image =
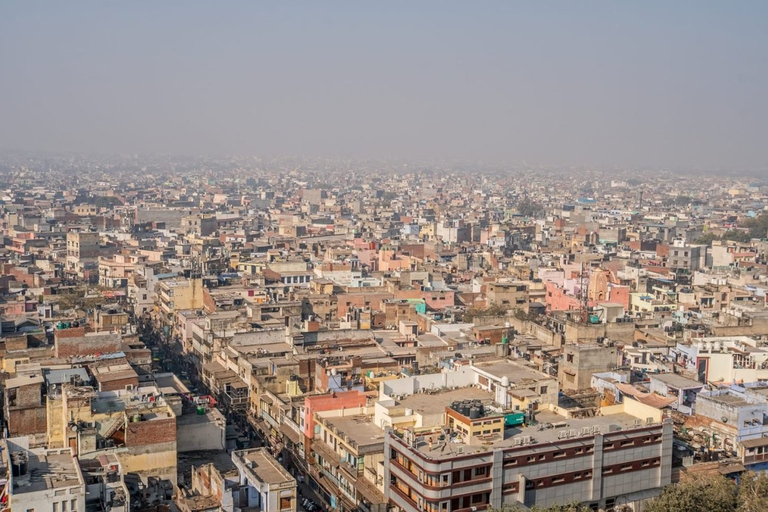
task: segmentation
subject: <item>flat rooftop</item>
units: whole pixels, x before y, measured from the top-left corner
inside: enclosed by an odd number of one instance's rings
[[[370,419],[365,416],[352,416],[348,417],[330,417],[324,418],[325,425],[330,424],[336,427],[339,432],[343,432],[347,438],[352,441],[360,447],[376,444],[383,444],[384,440],[384,431],[373,423]]]
[[[169,372],[167,373],[157,373],[153,375],[156,384],[161,393],[166,394],[189,394],[189,390],[175,374]]]
[[[509,378],[510,383],[514,384],[528,381],[533,382],[544,380],[553,379],[554,377],[517,363],[507,360],[501,360],[499,361],[484,363],[479,363],[474,365],[479,369],[500,378],[505,376]]]
[[[685,377],[678,374],[669,373],[667,374],[656,374],[650,375],[651,380],[658,380],[668,385],[678,389],[697,388],[703,388],[704,384],[694,380]]]
[[[398,401],[398,405],[402,406],[422,414],[435,414],[444,412],[446,407],[453,402],[461,400],[482,399],[493,399],[495,395],[485,390],[473,387],[467,387],[454,390],[448,390],[433,394],[422,394],[422,393],[410,395]]]
[[[748,401],[741,397],[735,395],[729,394],[721,394],[719,395],[699,395],[699,397],[730,406],[738,407],[743,406],[751,405]]]
[[[435,442],[430,450],[428,440],[417,444],[416,449],[428,456],[436,459],[452,457],[459,453],[465,454],[487,452],[499,448],[508,448],[516,446],[516,439],[530,436],[536,443],[529,445],[534,447],[538,444],[557,442],[560,438],[561,432],[566,431],[577,434],[566,440],[570,443],[577,443],[582,439],[584,444],[591,444],[594,434],[590,433],[581,434],[581,430],[585,428],[596,428],[600,433],[605,434],[615,429],[615,432],[637,428],[638,418],[629,414],[621,413],[582,419],[568,419],[563,416],[547,411],[536,414],[537,426],[507,428],[503,436],[496,434],[483,436],[477,443],[469,444],[462,442],[450,442],[444,445],[443,442]],[[547,423],[552,426],[543,430],[539,428]],[[641,421],[641,426],[645,427],[645,422]]]
[[[94,413],[99,414],[108,414],[117,412],[130,411],[130,414],[142,414],[142,421],[167,418],[167,415],[171,410],[165,401],[162,396],[156,395],[158,389],[154,387],[143,387],[134,392],[117,394],[113,392],[98,393],[91,401],[91,408]],[[154,396],[154,400],[150,400],[149,396]]]
[[[81,485],[83,481],[82,476],[76,466],[71,451],[68,449],[44,450],[45,449],[27,451],[29,466],[28,474],[30,485],[13,485],[12,495],[20,495],[27,493],[66,488]],[[15,483],[24,480],[24,477],[12,477]]]
[[[232,457],[236,464],[239,460],[241,464],[249,469],[258,480],[268,484],[280,484],[285,482],[294,480],[287,470],[270,455],[265,448],[257,448],[253,449],[234,451]]]
[[[218,409],[212,408],[207,410],[205,414],[197,414],[197,412],[190,412],[177,416],[177,426],[181,427],[207,423],[218,423],[222,426],[226,426],[226,420],[223,414]]]

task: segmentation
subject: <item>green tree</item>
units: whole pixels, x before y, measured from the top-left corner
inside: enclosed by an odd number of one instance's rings
[[[752,238],[750,234],[746,232],[738,230],[727,230],[720,239],[728,241],[734,241],[742,243],[748,243]]]
[[[520,201],[517,206],[517,209],[520,214],[527,217],[537,217],[543,213],[544,209],[541,204],[527,197],[526,197]]]
[[[763,512],[768,511],[768,475],[764,472],[751,472],[743,474],[740,478],[738,490],[738,505],[737,512]]]
[[[713,241],[721,239],[720,237],[710,231],[708,231],[702,235],[702,236],[695,240],[695,244],[706,245],[711,245]]]
[[[737,489],[734,482],[718,474],[701,476],[682,483],[665,487],[660,496],[654,499],[644,508],[644,512],[737,512]]]
[[[768,237],[768,213],[763,213],[756,217],[747,219],[741,222],[741,227],[749,229],[749,234],[751,238],[755,238],[762,239]]]

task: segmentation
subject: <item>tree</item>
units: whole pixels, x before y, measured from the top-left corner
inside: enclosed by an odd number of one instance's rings
[[[101,293],[100,289],[96,288],[89,290],[84,284],[70,289],[66,293],[61,293],[55,296],[56,301],[59,306],[59,310],[81,310],[86,313],[90,310],[95,309],[98,305],[102,305],[106,303],[106,299]]]
[[[746,232],[738,230],[727,230],[720,239],[727,241],[734,241],[742,243],[748,243],[752,238],[750,234]]]
[[[541,204],[526,197],[519,202],[517,206],[517,209],[520,214],[527,217],[536,217],[540,215],[545,211]]]
[[[768,237],[768,213],[763,213],[756,217],[747,219],[741,222],[741,227],[749,229],[749,234],[751,238],[755,238],[762,239]]]
[[[738,490],[738,505],[737,512],[761,512],[768,511],[768,475],[764,472],[754,472],[750,471],[742,475],[740,478]]]
[[[556,504],[549,507],[541,507],[535,506],[530,509],[534,512],[591,512],[590,508],[578,502],[567,504]],[[512,505],[504,505],[500,508],[491,508],[487,509],[487,512],[521,512],[526,509],[517,504]]]
[[[643,512],[737,512],[737,489],[734,482],[718,474],[714,475],[704,475],[678,484],[665,487],[660,496],[650,501]]]
[[[471,322],[475,318],[484,317],[507,316],[508,308],[500,304],[493,304],[485,308],[471,308],[465,311],[463,317],[463,322]]]
[[[721,239],[720,237],[710,231],[703,234],[702,236],[695,240],[695,244],[706,245],[711,245],[713,241]]]

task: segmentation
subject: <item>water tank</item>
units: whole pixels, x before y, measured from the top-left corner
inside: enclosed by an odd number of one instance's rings
[[[413,410],[409,408],[406,408],[405,411],[405,416],[412,416],[413,414]]]
[[[509,387],[510,384],[509,379],[507,376],[503,376],[501,379],[501,386],[507,388],[505,387]]]
[[[12,473],[14,477],[18,477],[26,475],[28,471],[29,467],[28,457],[27,453],[23,452],[15,452],[11,454]]]
[[[481,417],[481,414],[479,408],[475,407],[471,407],[469,411],[469,418],[472,419],[477,419]]]
[[[418,374],[419,372],[419,363],[415,361],[412,364],[412,371],[414,375]]]
[[[337,370],[336,368],[332,368],[331,370],[331,374],[332,376],[336,376],[337,374]]]

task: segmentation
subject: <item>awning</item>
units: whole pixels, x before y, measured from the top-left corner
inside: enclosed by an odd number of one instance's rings
[[[753,448],[763,446],[768,446],[768,437],[762,437],[760,438],[753,439],[742,441],[741,443],[744,448]]]
[[[291,442],[295,444],[299,444],[303,442],[302,436],[289,426],[285,424],[281,424],[279,429],[281,433],[285,435]]]
[[[624,396],[629,396],[642,403],[657,409],[661,409],[668,406],[677,401],[677,399],[664,397],[655,393],[646,393],[639,390],[628,384],[618,383],[617,382],[616,387]]]
[[[264,433],[268,432],[269,426],[266,422],[266,421],[261,418],[257,418],[252,420],[252,423],[255,428],[260,431]]]

